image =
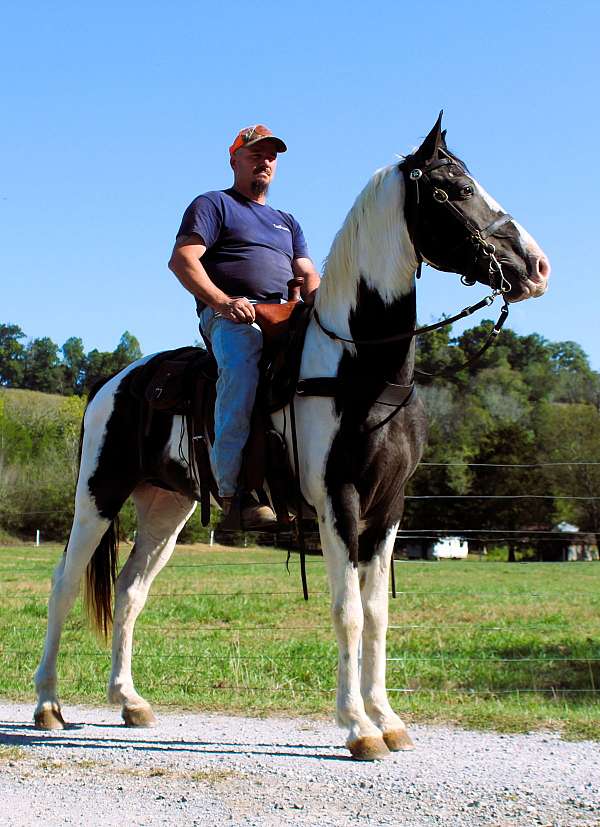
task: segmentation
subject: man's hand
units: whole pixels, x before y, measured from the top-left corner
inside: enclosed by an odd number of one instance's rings
[[[305,303],[309,304],[313,304],[320,281],[320,277],[310,258],[295,258],[292,263],[292,269],[295,277],[302,280],[301,294]]]
[[[224,318],[236,323],[252,324],[255,319],[255,312],[253,304],[243,297],[238,298],[229,298],[215,306],[215,310]]]

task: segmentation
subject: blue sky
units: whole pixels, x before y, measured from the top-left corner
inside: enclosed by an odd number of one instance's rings
[[[60,345],[71,335],[82,336],[86,348],[113,349],[125,328],[137,335],[145,353],[190,343],[197,335],[193,301],[165,267],[184,207],[200,192],[230,185],[227,147],[240,127],[264,121],[289,143],[270,196],[271,205],[294,213],[302,224],[315,262],[320,265],[352,202],[373,171],[418,145],[443,107],[450,146],[465,159],[478,179],[538,240],[554,266],[550,290],[544,298],[512,306],[509,324],[520,333],[537,331],[550,340],[578,340],[600,370],[599,287],[596,258],[600,184],[597,159],[600,5],[590,2],[433,2],[427,4],[334,2],[275,3],[127,2],[34,2],[5,4],[0,15],[0,84],[2,103],[0,202],[0,321],[19,324],[30,337],[49,335]],[[464,289],[455,276],[426,269],[419,290],[419,316],[424,323],[476,301],[484,288]]]

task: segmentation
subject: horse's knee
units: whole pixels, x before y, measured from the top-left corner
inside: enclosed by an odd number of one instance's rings
[[[386,622],[387,618],[387,606],[382,600],[367,600],[363,606],[363,613],[365,625],[378,626]]]
[[[331,614],[334,627],[338,633],[342,633],[347,637],[357,637],[361,635],[363,626],[363,617],[361,608],[349,603],[344,600],[336,600],[332,603],[331,610]]]

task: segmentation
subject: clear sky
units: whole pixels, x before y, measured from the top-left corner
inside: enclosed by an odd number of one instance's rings
[[[0,186],[0,322],[18,323],[29,337],[49,335],[60,345],[71,335],[82,336],[86,348],[114,349],[123,330],[131,330],[146,353],[190,343],[198,336],[193,302],[165,266],[184,208],[200,192],[230,186],[227,147],[240,127],[263,121],[289,143],[269,198],[272,205],[293,213],[302,225],[318,267],[353,200],[374,170],[415,147],[444,108],[449,146],[464,158],[477,178],[538,240],[552,262],[551,287],[545,298],[513,305],[509,324],[520,333],[537,331],[550,340],[577,340],[600,370],[598,249],[600,188],[598,149],[598,112],[600,3],[514,0],[493,4],[460,0],[428,3],[331,1],[297,3],[160,1],[91,3],[31,0],[27,3],[4,2],[0,15],[1,165]],[[426,269],[419,290],[419,317],[423,323],[474,302],[485,290],[461,287],[456,276]]]

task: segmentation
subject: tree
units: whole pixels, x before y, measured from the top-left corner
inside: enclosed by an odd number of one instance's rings
[[[66,393],[81,394],[83,390],[85,382],[85,356],[82,338],[77,337],[71,337],[62,345],[62,361],[65,391]]]
[[[590,404],[551,404],[547,403],[537,412],[536,423],[537,435],[545,462],[566,463],[546,468],[544,476],[549,489],[554,495],[586,497],[590,499],[561,501],[558,507],[557,518],[576,523],[584,530],[600,533],[600,500],[594,499],[600,496],[600,414]]]
[[[48,336],[31,340],[26,349],[23,375],[20,386],[24,388],[50,393],[60,393],[63,389],[63,377],[58,352],[58,347]]]
[[[119,371],[142,356],[142,352],[137,338],[128,331],[125,331],[120,338],[118,346],[113,353],[114,359],[114,370]]]
[[[108,352],[101,352],[95,348],[86,355],[84,365],[84,392],[88,393],[97,382],[115,373],[114,360],[113,354]]]
[[[26,336],[19,326],[11,324],[0,324],[0,385],[11,387],[19,387],[23,377],[24,364],[25,360],[25,346],[19,341]]]

